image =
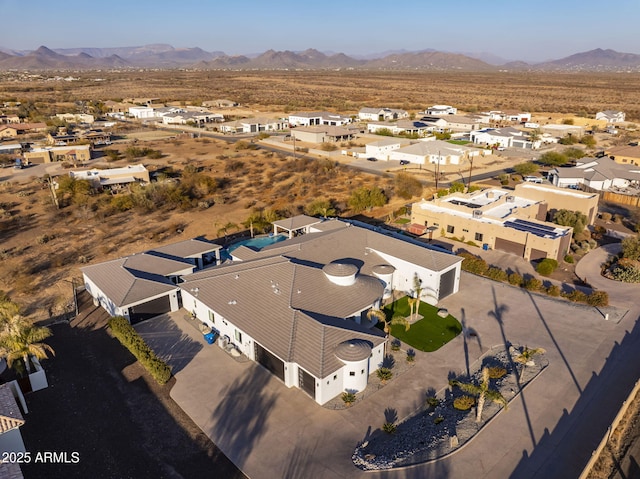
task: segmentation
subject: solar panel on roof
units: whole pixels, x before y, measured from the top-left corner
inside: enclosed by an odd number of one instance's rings
[[[536,223],[521,219],[515,219],[514,222],[522,224],[528,226],[541,229],[547,230],[552,232],[555,231],[556,227],[554,226],[547,225]]]
[[[504,222],[504,227],[509,227],[521,231],[534,234],[534,235],[542,237],[548,237],[550,236],[556,238],[564,235],[563,233],[557,232],[556,233],[555,228],[546,225],[542,225],[523,220],[515,220],[511,221]]]

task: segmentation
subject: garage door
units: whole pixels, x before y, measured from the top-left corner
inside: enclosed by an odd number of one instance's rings
[[[539,260],[547,258],[547,252],[545,251],[532,248],[531,251],[530,256],[530,260],[533,261]]]
[[[308,394],[315,400],[315,392],[316,382],[314,377],[305,371],[301,368],[298,368],[299,374],[299,387]]]
[[[454,290],[456,272],[456,268],[453,268],[440,276],[439,295],[439,300],[440,300],[452,294]]]
[[[494,249],[503,251],[515,254],[523,258],[526,245],[515,242],[500,238],[496,238],[495,243]]]
[[[170,296],[165,296],[137,305],[133,306],[129,308],[129,318],[131,323],[134,324],[159,315],[167,313],[171,311]]]
[[[263,366],[273,374],[284,382],[284,362],[276,356],[267,350],[257,343],[254,343],[254,349],[256,361]]]

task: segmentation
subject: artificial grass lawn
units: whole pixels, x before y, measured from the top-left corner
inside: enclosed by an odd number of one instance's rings
[[[394,221],[397,224],[406,224],[410,222],[410,219],[406,218],[399,218]]]
[[[462,326],[451,314],[444,318],[437,315],[438,308],[434,307],[423,301],[420,301],[419,313],[424,318],[411,325],[407,332],[403,325],[390,325],[390,334],[410,346],[420,351],[429,352],[435,351],[454,338],[462,331]],[[406,296],[384,307],[383,310],[389,319],[396,315],[400,315],[408,318],[410,314],[410,308],[408,302],[408,298]]]

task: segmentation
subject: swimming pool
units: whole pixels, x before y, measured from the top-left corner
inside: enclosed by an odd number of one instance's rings
[[[231,252],[241,246],[246,246],[259,251],[265,247],[278,242],[288,239],[288,235],[280,234],[278,235],[266,236],[262,236],[239,241],[221,250],[221,259],[226,260],[231,259]]]

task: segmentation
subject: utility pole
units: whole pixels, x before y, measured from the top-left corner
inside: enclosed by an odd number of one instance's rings
[[[440,151],[438,151],[438,157],[436,165],[435,176],[435,185],[436,193],[437,195],[438,188],[439,172],[440,160],[441,158]]]
[[[470,163],[469,176],[468,183],[468,187],[467,192],[471,191],[470,190],[470,185],[472,172],[473,162],[473,157],[470,157],[469,159]]]

